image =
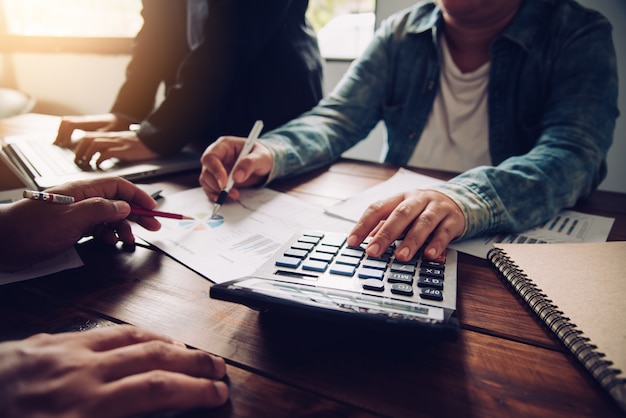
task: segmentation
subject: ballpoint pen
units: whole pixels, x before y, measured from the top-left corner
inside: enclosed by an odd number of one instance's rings
[[[75,197],[59,194],[29,190],[25,190],[23,193],[23,197],[28,199],[61,204],[70,204],[76,201]],[[195,218],[180,214],[146,209],[134,206],[131,206],[131,214],[142,216],[160,217],[183,220],[191,220]]]
[[[243,158],[250,153],[253,147],[254,143],[258,137],[263,127],[263,121],[257,120],[252,128],[246,141],[228,176],[227,183],[224,189],[221,190],[214,206],[211,217],[214,217],[218,212],[228,195],[234,183],[233,175],[236,167],[241,160]]]

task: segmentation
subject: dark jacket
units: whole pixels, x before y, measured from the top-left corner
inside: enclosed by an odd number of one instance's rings
[[[203,26],[204,41],[191,52],[187,43],[186,1],[144,1],[144,25],[137,37],[133,59],[128,67],[127,80],[122,89],[113,110],[130,115],[121,103],[123,99],[130,103],[142,103],[136,108],[145,110],[146,99],[132,96],[131,77],[139,84],[153,86],[159,77],[168,85],[164,101],[143,119],[138,136],[150,149],[162,155],[172,155],[188,144],[200,151],[222,135],[246,136],[257,118],[263,120],[266,130],[274,128],[288,121],[314,106],[322,96],[322,64],[315,34],[305,17],[308,0],[208,0],[208,16]],[[145,62],[150,60],[158,71],[150,75],[150,64]],[[144,94],[137,88],[138,95]],[[142,116],[138,110],[135,115]]]

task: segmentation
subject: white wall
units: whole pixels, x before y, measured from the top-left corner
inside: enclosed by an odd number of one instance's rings
[[[128,56],[107,56],[64,54],[17,54],[0,54],[0,86],[16,88],[35,96],[38,100],[35,112],[59,115],[99,113],[108,111],[123,79]],[[607,16],[614,24],[614,36],[620,73],[620,92],[619,107],[622,113],[626,112],[626,75],[623,70],[626,66],[626,0],[580,0],[582,4],[595,8]],[[626,164],[622,163],[626,155],[626,116],[622,114],[618,120],[615,135],[615,139],[608,158],[609,172],[606,180],[600,185],[600,189],[626,193]],[[347,156],[373,161],[379,160],[383,138],[383,129],[380,125],[372,133],[369,138],[346,153]],[[335,85],[347,68],[350,63],[338,61],[326,62],[325,75],[325,87],[328,92]],[[377,7],[378,19],[415,2],[411,0],[380,0]]]

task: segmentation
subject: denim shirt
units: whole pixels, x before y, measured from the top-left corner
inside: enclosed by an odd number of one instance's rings
[[[606,154],[611,144],[617,116],[617,72],[611,25],[604,17],[569,0],[525,0],[516,16],[507,27],[490,45],[491,60],[488,90],[489,148],[493,166],[482,166],[471,169],[434,188],[452,198],[464,212],[466,223],[462,239],[485,233],[525,230],[540,223],[592,193],[606,175]],[[383,120],[386,126],[385,163],[405,165],[414,151],[431,111],[439,80],[439,39],[443,30],[441,11],[431,2],[422,2],[387,19],[376,32],[374,39],[362,56],[355,61],[332,93],[309,112],[262,137],[274,155],[274,165],[268,181],[285,176],[298,174],[332,163],[345,151],[366,137],[379,121]]]

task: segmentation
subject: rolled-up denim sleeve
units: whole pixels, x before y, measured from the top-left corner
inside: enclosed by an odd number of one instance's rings
[[[542,110],[541,129],[536,145],[526,154],[507,158],[495,167],[477,167],[454,178],[436,189],[454,199],[464,212],[466,220],[465,238],[481,234],[507,231],[518,232],[535,226],[554,216],[561,210],[575,205],[579,199],[587,197],[595,190],[606,175],[606,157],[612,142],[616,119],[619,114],[617,106],[618,82],[616,60],[610,25],[604,19],[598,19],[572,33],[554,59],[549,91]]]

